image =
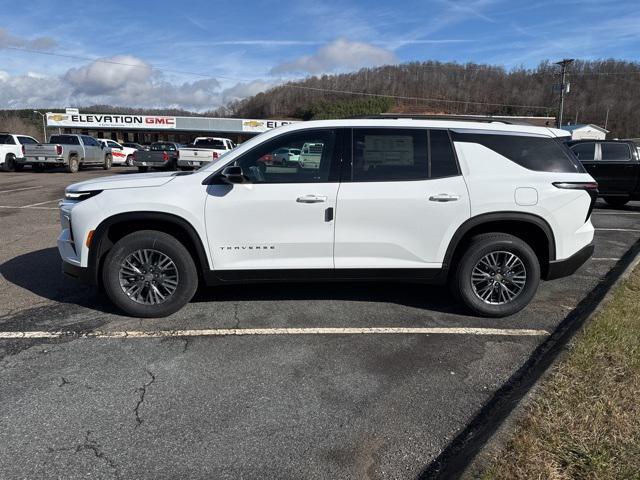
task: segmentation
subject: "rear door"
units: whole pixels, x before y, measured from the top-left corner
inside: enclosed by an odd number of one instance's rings
[[[634,159],[630,145],[624,142],[602,142],[598,144],[600,151],[598,156],[599,160],[597,163],[598,179],[600,189],[600,193],[628,194],[634,191],[637,182],[638,170],[638,164]]]
[[[341,269],[358,268],[440,268],[448,242],[457,228],[470,216],[469,198],[465,182],[460,172],[448,131],[439,129],[362,128],[353,130],[351,171],[343,175],[337,201],[334,264]]]
[[[85,150],[85,163],[102,163],[102,147],[100,143],[92,137],[88,136],[81,136],[82,140]]]

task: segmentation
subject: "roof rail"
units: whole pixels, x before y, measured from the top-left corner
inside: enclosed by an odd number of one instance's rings
[[[516,121],[507,120],[502,117],[496,116],[482,116],[445,115],[412,114],[380,114],[376,115],[368,115],[348,117],[352,119],[392,119],[439,120],[464,121],[475,122],[497,123],[508,124],[528,124],[527,122],[521,121],[520,122]]]

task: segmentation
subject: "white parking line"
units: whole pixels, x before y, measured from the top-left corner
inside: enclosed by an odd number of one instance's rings
[[[527,336],[548,336],[549,332],[545,330],[527,329],[508,329],[464,327],[386,327],[352,328],[329,327],[327,328],[273,328],[219,329],[177,330],[142,331],[97,331],[82,333],[77,333],[65,331],[56,331],[50,332],[44,331],[0,332],[0,339],[48,339],[69,337],[86,338],[151,338],[184,337],[239,336],[262,335],[339,335],[374,334],[437,335],[455,334],[459,335]]]
[[[54,200],[44,201],[42,202],[31,204],[24,206],[20,207],[23,208],[28,208],[38,206],[45,204],[55,202],[57,202],[61,199],[56,199]]]
[[[59,210],[59,208],[57,207],[50,207],[30,206],[0,206],[0,209],[23,209],[44,210]]]
[[[6,190],[1,190],[0,193],[6,193],[22,191],[40,188],[42,188],[42,186],[33,186],[31,187],[26,187],[14,189]]]
[[[591,260],[598,261],[618,261],[619,259],[620,258],[606,257],[592,257]]]
[[[614,228],[597,228],[594,230],[599,231],[610,231],[623,232],[627,232],[640,233],[640,229],[634,229]]]

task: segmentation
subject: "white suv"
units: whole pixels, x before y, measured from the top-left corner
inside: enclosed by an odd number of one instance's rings
[[[106,177],[70,185],[61,206],[62,233],[57,241],[66,273],[102,287],[114,303],[128,314],[140,317],[161,317],[177,311],[191,299],[199,283],[207,284],[303,280],[394,280],[449,284],[457,296],[476,314],[498,317],[513,314],[529,304],[540,281],[571,274],[592,255],[594,230],[590,218],[598,187],[563,143],[567,132],[541,127],[478,122],[396,119],[301,122],[265,132],[195,172],[166,172]],[[259,159],[281,148],[302,150],[305,145],[320,146],[318,168],[302,168],[298,165],[265,165]]]

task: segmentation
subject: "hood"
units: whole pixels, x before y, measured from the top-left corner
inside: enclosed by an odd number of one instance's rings
[[[156,187],[164,185],[174,179],[180,172],[152,172],[154,173],[131,174],[123,174],[115,176],[104,177],[88,180],[70,185],[66,190],[68,192],[76,192],[96,190],[105,190],[131,188],[150,187]]]

